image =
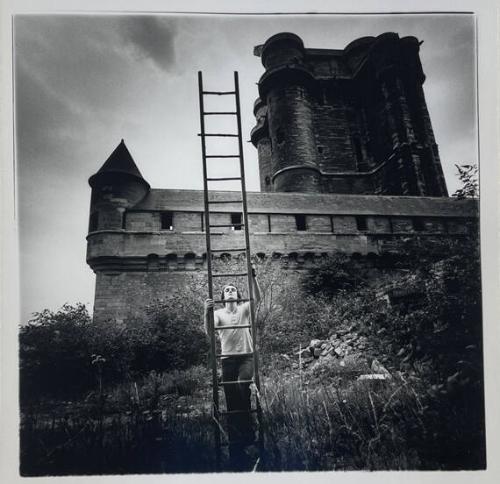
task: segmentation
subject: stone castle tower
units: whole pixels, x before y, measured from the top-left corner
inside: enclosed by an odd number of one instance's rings
[[[448,196],[422,88],[425,77],[420,64],[418,39],[390,33],[356,40],[342,50],[307,49],[295,34],[283,33],[272,37],[263,45],[255,48],[266,69],[259,83],[259,98],[254,105],[257,123],[250,136],[258,151],[261,191],[247,193],[252,253],[262,257],[272,257],[294,272],[311,267],[329,253],[341,252],[353,257],[377,259],[401,240],[412,236],[459,237],[466,235],[470,224],[478,215],[477,200],[455,200]],[[183,285],[189,277],[205,278],[206,259],[203,192],[199,190],[153,189],[142,176],[123,139],[97,173],[90,177],[91,195],[89,231],[87,238],[87,262],[96,274],[94,319],[120,321],[141,313],[144,305],[155,299],[163,299]],[[225,203],[210,216],[214,224],[229,225],[214,232],[220,247],[242,247],[241,205]],[[232,200],[235,196],[230,191],[210,191],[211,200]],[[232,254],[219,254],[228,259]]]
[[[435,196],[447,196],[446,186],[422,87],[425,78],[419,57],[419,41],[414,37],[401,38],[395,33],[357,39],[342,50],[322,49],[306,49],[298,36],[288,33],[274,35],[255,50],[266,70],[259,81],[259,97],[256,101],[254,111],[258,122],[250,136],[258,151],[262,192],[280,191],[360,194]]]

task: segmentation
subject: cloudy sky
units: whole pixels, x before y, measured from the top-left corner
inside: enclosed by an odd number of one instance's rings
[[[80,301],[92,307],[95,276],[85,262],[90,188],[87,182],[123,138],[143,175],[154,188],[202,188],[202,180],[199,138],[195,135],[199,129],[197,70],[203,70],[206,88],[225,90],[232,88],[233,70],[239,71],[244,133],[247,140],[254,123],[252,106],[257,94],[256,83],[263,71],[259,58],[252,55],[253,48],[275,33],[288,30],[301,36],[306,47],[342,48],[357,37],[392,31],[422,39],[421,58],[427,78],[424,88],[450,194],[457,188],[454,163],[475,163],[477,156],[474,21],[471,15],[341,16],[330,15],[232,16],[211,15],[127,16],[15,16],[15,77],[16,159],[20,233],[22,321],[26,321],[32,312]],[[257,154],[251,143],[244,143],[248,190],[258,190]]]

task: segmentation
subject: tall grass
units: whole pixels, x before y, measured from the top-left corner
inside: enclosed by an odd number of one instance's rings
[[[263,400],[265,410],[266,466],[271,470],[286,470],[415,469],[421,465],[416,450],[408,447],[406,434],[410,429],[420,425],[422,406],[416,393],[402,380],[378,382],[359,381],[342,388],[325,385],[313,388],[302,388],[298,379],[285,382],[278,377],[264,387]]]
[[[303,384],[296,373],[284,379],[282,372],[264,377],[261,398],[263,412],[264,452],[257,467],[258,471],[372,470],[435,469],[440,467],[423,450],[435,430],[427,415],[428,405],[427,398],[418,384],[396,377],[389,381],[351,381],[339,387],[327,384],[310,386]],[[22,475],[33,475],[212,472],[216,471],[213,424],[210,412],[210,389],[188,384],[184,387],[175,385],[165,376],[155,375],[156,383],[150,378],[138,383],[139,402],[131,398],[128,411],[123,406],[127,389],[114,389],[101,414],[91,405],[79,407],[75,404],[58,415],[26,414],[22,426]],[[151,408],[155,389],[159,382],[161,390],[156,406]],[[228,456],[223,452],[222,470],[227,469]],[[194,381],[188,372],[186,381]]]

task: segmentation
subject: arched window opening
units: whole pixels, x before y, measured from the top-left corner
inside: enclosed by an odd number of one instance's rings
[[[177,254],[171,253],[173,254],[169,254],[166,256],[167,266],[168,270],[173,270],[177,269],[178,258]]]
[[[231,260],[231,254],[229,253],[222,253],[220,256],[221,261],[226,262],[230,262]]]
[[[156,254],[149,254],[147,257],[147,267],[148,271],[158,271],[159,269],[159,256]]]

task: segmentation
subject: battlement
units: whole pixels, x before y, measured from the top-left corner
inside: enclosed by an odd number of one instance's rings
[[[388,240],[411,234],[428,235],[457,235],[466,233],[468,224],[477,217],[477,201],[445,198],[362,196],[357,195],[265,193],[248,192],[249,229],[252,237],[252,251],[263,256],[273,256],[291,253],[306,254],[319,254],[341,252],[351,255],[379,254]],[[203,206],[203,192],[194,190],[167,190],[152,190],[140,203],[124,212],[123,228],[115,230],[98,230],[89,232],[87,260],[95,271],[104,270],[111,264],[113,272],[119,267],[132,270],[148,270],[148,257],[158,257],[159,266],[167,271],[172,265],[167,262],[175,256],[177,260],[194,259],[191,269],[203,268],[206,255]],[[243,242],[241,207],[237,204],[224,204],[225,208],[211,214],[211,222],[230,226],[211,230],[219,247],[236,247]],[[215,200],[231,200],[235,192],[213,191],[210,197]],[[188,267],[177,264],[175,269]]]

